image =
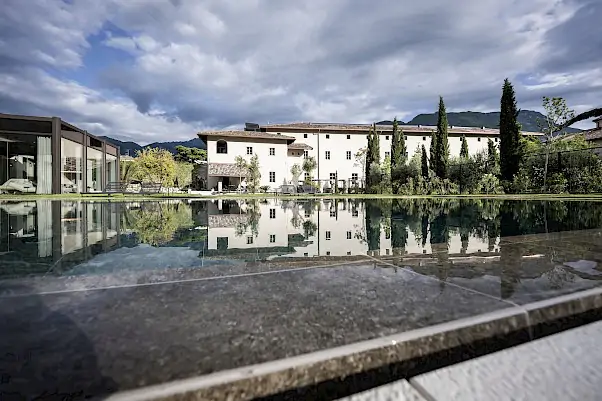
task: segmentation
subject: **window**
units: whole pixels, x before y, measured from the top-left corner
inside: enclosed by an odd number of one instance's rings
[[[253,148],[251,147],[247,147],[246,150],[246,154],[248,155],[252,155],[253,153]]]
[[[330,135],[328,134],[326,134],[326,139],[329,139],[330,137]]]
[[[348,251],[347,254],[349,256],[351,256],[351,251]]]
[[[253,244],[253,236],[247,236],[247,244]]]
[[[497,143],[498,142],[498,138],[495,138],[495,142]]]
[[[330,250],[329,252],[328,250],[326,253],[326,256],[330,256],[331,254]]]
[[[330,180],[335,180],[337,179],[336,174],[337,173],[330,173]]]
[[[269,212],[270,219],[275,219],[276,217],[276,210],[275,208],[271,208]]]
[[[330,240],[331,238],[331,233],[330,231],[326,231],[325,234],[325,238],[326,240]]]
[[[351,231],[347,231],[347,238],[348,240],[352,239],[352,233]]]
[[[426,141],[426,137],[424,135],[422,138],[423,141]]]
[[[350,139],[350,135],[348,135],[345,137],[349,140]]]
[[[478,136],[477,141],[480,142],[481,140],[480,136],[479,138]]]
[[[304,257],[308,257],[308,253],[304,253]]]
[[[405,138],[404,139],[407,141],[408,139],[407,135],[403,137]]]
[[[306,149],[303,154],[305,159],[307,159],[309,156],[308,152]]]
[[[351,177],[353,181],[357,181],[358,179],[358,173],[352,173]]]
[[[272,234],[270,234],[269,238],[269,242],[271,243],[275,243],[276,241],[276,235]]]
[[[308,138],[308,134],[304,134],[303,136],[304,138]]]
[[[347,160],[351,160],[351,151],[346,151],[346,158]]]
[[[304,179],[307,181],[311,179],[310,174],[307,172],[305,172],[304,175]]]
[[[336,217],[336,212],[335,210],[331,210],[330,213],[330,217]]]
[[[269,172],[269,182],[274,183],[276,182],[275,172]]]
[[[386,255],[390,255],[390,249],[387,248],[386,251]]]
[[[269,154],[270,156],[274,156],[275,154],[275,148],[269,148]]]
[[[325,158],[326,160],[330,160],[330,151],[325,151]]]
[[[218,140],[216,144],[216,153],[219,154],[227,154],[227,142],[222,140]]]
[[[305,213],[305,218],[310,218],[311,216],[311,212],[308,210],[306,210]]]
[[[388,151],[385,152],[385,157],[389,156],[390,158],[390,152]]]
[[[228,237],[217,237],[217,249],[220,250],[224,250],[228,249]]]
[[[389,140],[389,136],[387,134],[385,137],[385,140]]]
[[[358,211],[357,209],[353,209],[352,212],[352,217],[358,217]]]

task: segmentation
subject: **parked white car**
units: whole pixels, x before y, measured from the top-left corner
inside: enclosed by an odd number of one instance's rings
[[[36,187],[34,183],[26,179],[20,179],[14,178],[10,179],[0,186],[0,193],[12,193],[16,192],[25,193],[36,193]]]

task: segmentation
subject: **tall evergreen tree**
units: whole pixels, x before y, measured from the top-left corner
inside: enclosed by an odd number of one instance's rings
[[[468,158],[469,156],[468,144],[467,143],[466,138],[463,134],[461,140],[461,144],[460,157],[463,158]]]
[[[486,172],[493,174],[499,174],[499,155],[497,149],[497,147],[492,139],[488,139],[488,150],[487,167]]]
[[[371,177],[370,172],[372,164],[372,153],[371,149],[373,146],[373,135],[372,128],[370,128],[368,133],[367,140],[367,145],[365,153],[365,161],[364,166],[365,170],[364,172],[365,182],[365,187],[367,191],[371,186]]]
[[[436,132],[432,132],[431,135],[431,140],[429,152],[429,167],[434,173],[436,170],[436,156],[437,140],[437,136]]]
[[[512,85],[508,79],[504,80],[503,91],[501,99],[500,120],[499,124],[500,134],[500,167],[502,180],[511,181],[518,170],[521,161],[520,142],[520,126],[517,121],[519,111],[517,107],[514,90]]]
[[[372,192],[376,186],[380,184],[379,177],[375,177],[373,172],[375,167],[378,168],[380,164],[380,157],[379,134],[376,129],[376,124],[374,124],[369,131],[368,138],[368,146],[366,152],[365,174],[366,178],[366,187],[367,191]]]
[[[435,151],[435,155],[436,159],[435,164],[437,176],[443,179],[447,178],[448,170],[449,154],[448,131],[448,122],[443,98],[440,96],[438,113],[437,132],[436,131],[437,141]]]
[[[372,127],[373,135],[372,148],[372,162],[377,165],[380,165],[380,135],[376,128],[376,124],[374,123]]]
[[[407,161],[406,154],[407,149],[406,148],[405,140],[403,131],[400,128],[396,116],[393,121],[393,129],[391,147],[391,171],[395,171],[399,167],[405,165]]]
[[[421,150],[421,174],[423,178],[427,179],[429,175],[429,171],[427,154],[426,149],[424,145],[422,145]]]

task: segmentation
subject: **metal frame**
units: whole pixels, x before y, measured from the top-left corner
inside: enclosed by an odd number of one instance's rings
[[[91,138],[101,142],[102,161],[103,161],[100,174],[102,187],[106,186],[107,182],[106,171],[106,153],[116,156],[116,172],[118,181],[120,176],[120,150],[119,146],[114,145],[99,137],[90,134],[86,131],[79,128],[63,120],[59,117],[48,117],[17,115],[0,113],[0,120],[14,120],[44,122],[50,122],[52,125],[51,133],[45,132],[13,131],[0,129],[0,133],[22,135],[51,136],[52,168],[52,194],[62,194],[61,173],[61,162],[62,158],[61,149],[61,139],[64,138],[81,145],[83,149],[82,156],[83,165],[82,168],[82,181],[84,192],[87,188],[87,149]]]

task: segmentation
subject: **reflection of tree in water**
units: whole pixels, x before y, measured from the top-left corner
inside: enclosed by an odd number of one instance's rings
[[[408,235],[408,216],[407,209],[402,206],[398,200],[394,200],[391,206],[391,237],[393,252],[394,255],[399,256],[404,254],[407,243]]]
[[[260,201],[256,199],[252,199],[245,202],[246,207],[245,220],[246,221],[240,222],[236,225],[235,232],[235,236],[241,236],[250,231],[253,236],[257,238],[258,236],[259,225],[259,221],[261,217],[261,208]]]
[[[307,240],[311,237],[315,235],[316,232],[318,227],[317,226],[314,222],[310,220],[307,220],[303,222],[302,227],[303,225],[304,236],[305,240]]]
[[[194,225],[190,208],[187,204],[179,203],[144,203],[140,209],[127,211],[128,217],[123,219],[130,224],[125,227],[134,231],[140,242],[154,246],[158,246],[166,244],[173,240],[175,233],[180,229],[187,229]]]
[[[376,202],[368,201],[365,204],[365,221],[366,237],[366,241],[368,245],[368,251],[376,251],[380,249],[381,220],[382,210],[380,206]]]

